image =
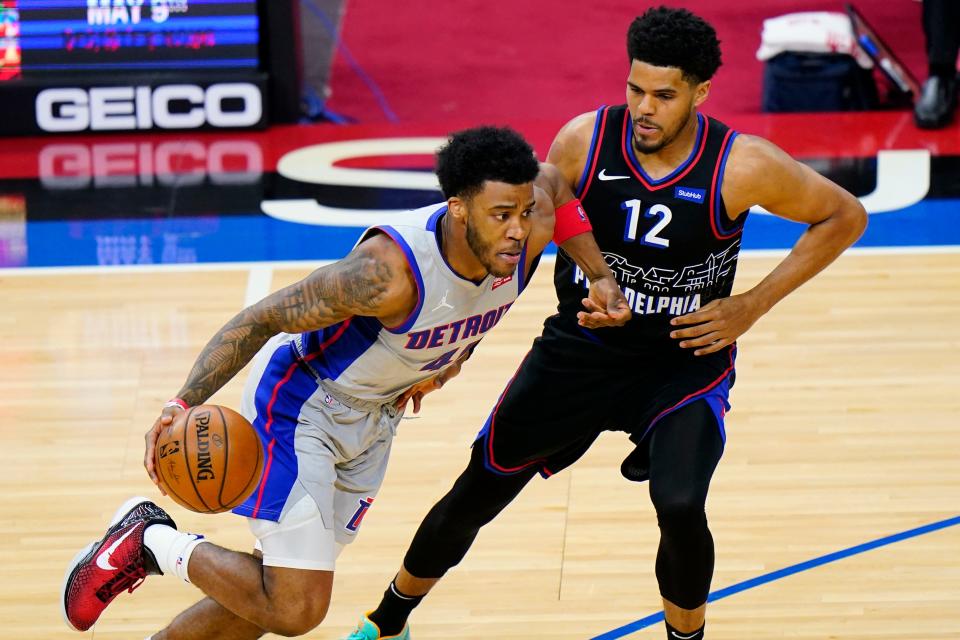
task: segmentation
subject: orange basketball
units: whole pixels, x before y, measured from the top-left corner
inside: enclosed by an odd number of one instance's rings
[[[229,510],[239,505],[251,495],[260,480],[264,462],[264,455],[260,440],[252,425],[242,416],[229,408],[216,405],[199,405],[179,414],[169,426],[162,430],[157,442],[155,463],[157,472],[172,499],[185,508],[201,513],[217,513]]]

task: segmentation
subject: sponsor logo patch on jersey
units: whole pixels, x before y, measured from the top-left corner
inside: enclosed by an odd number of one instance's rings
[[[500,287],[512,281],[514,275],[510,275],[510,276],[495,278],[492,284],[491,290],[495,290]]]
[[[674,194],[675,198],[701,204],[705,201],[705,196],[706,194],[705,189],[700,189],[684,187],[676,187]]]

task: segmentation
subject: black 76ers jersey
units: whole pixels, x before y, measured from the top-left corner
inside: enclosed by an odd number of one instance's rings
[[[670,319],[699,309],[712,300],[731,295],[745,213],[734,222],[728,216],[720,193],[725,164],[736,133],[720,122],[698,113],[696,141],[689,157],[669,175],[655,181],[641,169],[633,143],[634,131],[626,105],[599,108],[587,163],[576,190],[590,221],[598,244],[619,283],[634,314],[626,327],[593,331],[603,342],[637,350],[675,348],[676,340],[669,338]],[[558,257],[554,276],[562,322],[568,323],[580,309],[589,284],[581,270],[562,250]]]

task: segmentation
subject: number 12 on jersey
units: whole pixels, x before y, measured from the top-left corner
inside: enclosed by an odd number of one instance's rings
[[[669,247],[669,239],[658,236],[670,223],[672,219],[672,212],[667,206],[660,204],[655,204],[645,212],[644,217],[658,219],[652,227],[640,240],[643,245],[664,249]],[[636,198],[622,203],[621,208],[627,212],[627,216],[624,239],[630,242],[637,241],[637,236],[642,202]]]

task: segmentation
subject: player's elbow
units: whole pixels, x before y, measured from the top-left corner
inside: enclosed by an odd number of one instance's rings
[[[558,206],[567,202],[575,196],[572,191],[565,181],[560,169],[552,164],[546,163],[540,163],[540,171],[535,180],[535,185],[539,188],[543,190],[549,200],[551,200],[554,206]]]
[[[850,197],[848,203],[841,210],[843,217],[844,226],[848,233],[850,246],[861,237],[867,228],[868,220],[868,214],[860,201],[854,197]]]
[[[842,194],[828,210],[832,209],[832,213],[827,216],[823,221],[830,230],[830,235],[833,241],[842,249],[851,246],[861,237],[867,227],[867,213],[861,202],[854,196],[848,192],[840,190]]]
[[[257,328],[257,333],[270,337],[286,330],[284,327],[285,318],[278,307],[270,302],[270,297],[246,309],[248,310],[253,326]]]
[[[536,180],[545,181],[550,184],[554,184],[562,180],[562,177],[557,167],[551,163],[541,162],[539,164],[540,171]]]

